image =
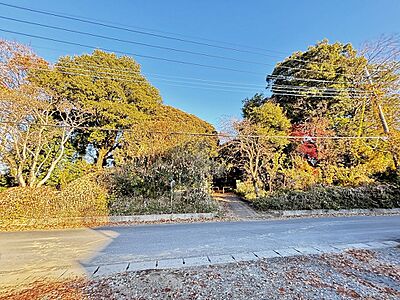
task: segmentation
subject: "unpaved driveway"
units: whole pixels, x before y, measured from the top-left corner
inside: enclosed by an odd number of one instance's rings
[[[249,204],[233,193],[219,193],[213,195],[213,198],[220,202],[226,211],[226,216],[232,218],[244,220],[249,219],[255,219],[260,217],[259,213],[252,208]]]

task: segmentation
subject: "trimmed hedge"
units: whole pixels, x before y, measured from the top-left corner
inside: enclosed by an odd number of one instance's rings
[[[97,217],[101,217],[108,216],[107,198],[107,194],[103,187],[97,182],[95,175],[88,175],[69,183],[63,190],[59,191],[54,188],[45,186],[39,188],[19,187],[9,188],[0,192],[0,230],[18,230],[39,229],[54,228],[77,227],[88,225],[98,225]]]
[[[206,213],[218,211],[218,207],[208,193],[200,189],[192,189],[182,192],[175,192],[171,202],[171,198],[166,195],[155,198],[152,198],[140,196],[121,196],[110,199],[109,206],[111,215],[130,215],[153,214],[182,213]]]
[[[400,187],[392,185],[367,185],[369,186],[349,187],[328,186],[330,187],[319,186],[305,191],[291,191],[281,192],[270,196],[257,199],[253,202],[255,208],[262,211],[269,210],[300,210],[323,209],[332,209],[336,210],[343,209],[361,209],[384,208],[400,208]]]

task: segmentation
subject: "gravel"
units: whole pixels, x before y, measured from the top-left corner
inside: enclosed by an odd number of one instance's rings
[[[343,253],[266,259],[250,262],[244,262],[210,266],[167,270],[152,270],[136,272],[126,272],[103,278],[96,278],[86,282],[72,281],[64,284],[62,291],[68,291],[70,296],[72,292],[84,299],[244,299],[248,300],[255,299],[400,299],[400,248],[387,248],[374,251],[366,250],[349,250]],[[53,289],[51,298],[44,295],[40,298],[29,298],[29,292],[24,291],[26,298],[14,294],[12,298],[2,298],[5,299],[55,299],[57,294]],[[61,294],[59,299],[64,299]],[[31,289],[37,293],[37,289]]]
[[[84,289],[84,294],[90,299],[262,299],[400,299],[400,248],[390,248],[376,251],[360,250],[352,250],[339,254],[333,254],[318,256],[301,256],[285,258],[276,258],[251,262],[171,270],[156,270],[122,273],[109,277],[91,281]]]

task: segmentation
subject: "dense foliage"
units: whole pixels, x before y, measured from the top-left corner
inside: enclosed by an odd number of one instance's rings
[[[400,200],[399,196],[400,190],[400,186],[388,185],[368,185],[370,186],[349,187],[331,186],[327,187],[321,186],[317,186],[305,191],[283,191],[270,196],[256,199],[253,204],[257,209],[264,210],[299,210],[322,209],[331,209],[335,210],[342,209],[361,209],[384,208],[400,208]]]
[[[104,192],[98,201],[108,204],[113,213],[169,212],[182,211],[207,211],[215,209],[209,197],[210,162],[217,145],[217,140],[207,135],[215,131],[212,126],[197,117],[163,104],[159,93],[141,73],[140,66],[132,58],[96,50],[92,54],[70,57],[61,57],[54,66],[39,58],[27,46],[3,40],[0,43],[1,70],[0,79],[0,133],[0,186],[5,190],[2,196],[2,205],[7,202],[5,214],[11,213],[10,209],[16,206],[22,210],[25,205],[34,205],[26,211],[33,219],[41,214],[49,216],[42,211],[48,202],[52,217],[56,215],[56,207],[60,209],[58,216],[64,218],[66,211],[61,207],[68,207],[74,216],[82,214],[76,212],[74,204],[84,202],[80,194],[64,194],[77,184],[77,193],[86,188],[78,185],[81,179],[95,174],[111,185],[100,185]],[[88,206],[84,210],[107,211],[95,209],[96,203],[93,197],[97,187],[89,184],[86,189]],[[173,180],[178,183],[171,199],[169,184]],[[21,221],[27,218],[16,209],[17,215],[10,214]],[[113,209],[127,204],[131,205],[130,209]],[[145,207],[138,206],[137,199],[145,203]],[[190,132],[201,133],[197,137],[186,133]],[[56,206],[69,201],[71,206]],[[12,193],[16,198],[9,201]]]
[[[396,207],[400,144],[400,68],[398,51],[388,53],[384,41],[368,47],[361,53],[348,44],[320,42],[303,52],[296,52],[278,64],[267,78],[267,85],[273,93],[268,97],[259,93],[243,101],[243,120],[232,122],[229,133],[218,142],[214,127],[195,116],[163,104],[159,93],[141,73],[140,65],[132,58],[96,50],[91,54],[61,57],[53,67],[35,54],[28,47],[15,42],[0,40],[0,213],[19,223],[42,216],[52,218],[96,216],[103,214],[121,214],[191,212],[209,212],[217,209],[210,196],[213,179],[225,177],[224,182],[237,181],[236,191],[244,197],[255,200],[255,205],[261,209]],[[382,129],[383,113],[390,131]]]
[[[71,182],[61,191],[49,186],[35,187],[12,187],[0,192],[0,230],[23,230],[43,228],[58,228],[88,225],[90,226],[107,221],[99,217],[108,216],[108,201],[107,191],[97,179],[95,174],[90,174],[82,177]]]
[[[243,163],[241,175],[237,184],[237,192],[249,199],[264,197],[276,191],[293,189],[302,190],[318,185],[332,186],[355,186],[375,183],[389,173],[398,174],[398,158],[400,127],[400,97],[398,93],[400,77],[398,58],[400,52],[386,53],[381,42],[371,49],[378,53],[370,53],[368,48],[363,53],[357,52],[350,44],[330,43],[323,41],[303,52],[296,52],[277,65],[271,75],[266,78],[273,94],[269,97],[259,94],[244,100],[243,111],[243,120],[232,125],[237,137],[227,143],[228,152],[220,152],[225,161],[238,160]],[[389,134],[383,130],[382,123],[378,111],[378,107],[382,108],[390,130]],[[367,79],[366,70],[370,73],[371,77]],[[378,137],[382,139],[363,137]]]
[[[113,214],[163,213],[182,212],[208,212],[216,209],[209,194],[213,164],[209,157],[210,145],[193,141],[175,147],[164,153],[150,157],[138,158],[122,166],[109,171],[104,177],[111,197],[110,208]]]

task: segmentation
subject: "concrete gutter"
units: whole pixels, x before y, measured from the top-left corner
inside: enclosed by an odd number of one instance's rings
[[[218,215],[215,213],[188,213],[184,214],[163,214],[143,215],[121,216],[110,216],[108,221],[112,223],[127,222],[153,222],[157,221],[176,220],[185,220],[208,219],[212,219]]]
[[[156,222],[194,220],[209,220],[217,217],[218,213],[187,213],[185,214],[163,214],[120,216],[104,216],[82,217],[49,218],[43,219],[31,219],[22,221],[20,220],[10,220],[7,222],[0,222],[0,232],[9,227],[20,227],[20,229],[27,228],[32,228],[43,226],[47,227],[43,229],[51,229],[52,224],[54,227],[58,224],[70,224],[64,228],[72,227],[70,228],[76,227],[75,225],[84,223],[91,224],[95,223],[103,225],[114,223],[137,223]]]
[[[387,215],[400,214],[400,208],[394,208],[390,209],[344,209],[334,210],[330,209],[308,210],[269,210],[262,213],[261,214],[266,217],[270,216],[271,217],[289,217],[312,216],[336,215],[358,215],[379,214],[383,214]]]

